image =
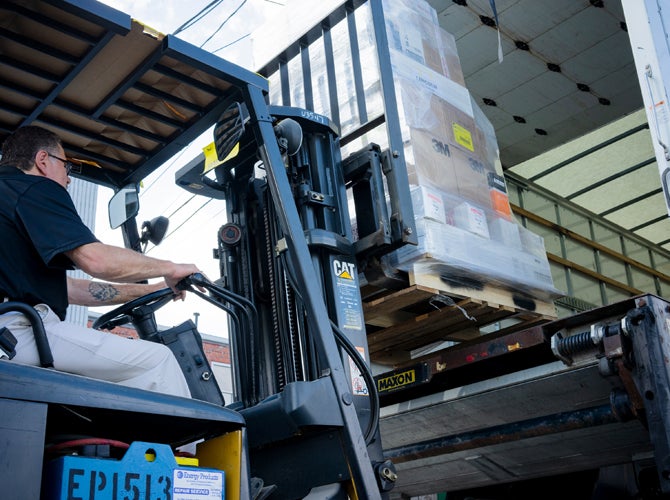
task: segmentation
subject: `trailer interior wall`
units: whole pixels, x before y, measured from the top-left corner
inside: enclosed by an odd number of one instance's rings
[[[641,236],[654,234],[662,220],[655,224],[640,221],[635,232],[624,228],[626,216],[645,221],[646,204],[637,204],[624,211],[616,209],[624,196],[636,197],[659,189],[659,180],[652,142],[644,110],[640,110],[506,170],[513,210],[524,225],[543,237],[556,287],[565,291],[569,298],[557,301],[559,317],[596,306],[610,304],[630,296],[648,292],[667,297],[670,293],[670,252]],[[590,179],[594,176],[609,177],[614,162],[620,171],[605,182],[593,183]],[[647,203],[662,204],[662,195],[658,194]],[[608,195],[606,191],[615,189],[621,196]],[[559,172],[552,172],[551,166],[562,165]],[[602,212],[608,212],[610,217],[603,217]]]

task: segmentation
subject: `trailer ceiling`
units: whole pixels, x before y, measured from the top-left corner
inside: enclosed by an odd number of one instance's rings
[[[497,58],[498,32],[490,25],[494,17],[489,0],[428,0],[437,11],[441,27],[455,36],[467,86],[495,128],[503,167],[613,222],[666,249],[670,249],[670,223],[661,190],[661,183],[644,112],[641,93],[626,24],[620,0],[496,0],[504,60],[500,65]],[[630,114],[624,122],[605,130],[593,131]],[[587,139],[581,139],[558,152],[553,149],[590,133]]]

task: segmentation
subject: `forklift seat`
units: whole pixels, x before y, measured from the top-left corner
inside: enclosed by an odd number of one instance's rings
[[[48,368],[53,368],[53,358],[41,317],[33,307],[25,303],[16,301],[8,301],[0,303],[0,315],[15,311],[20,312],[26,316],[31,323],[35,339],[41,366]],[[6,352],[10,359],[14,357],[15,353],[14,348],[16,344],[16,340],[9,330],[6,327],[0,328],[0,347]]]

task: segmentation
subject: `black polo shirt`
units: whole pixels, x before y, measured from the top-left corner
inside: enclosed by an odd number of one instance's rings
[[[14,167],[0,166],[0,295],[32,305],[45,302],[63,320],[68,306],[66,270],[75,268],[73,262],[63,253],[98,240],[80,218],[66,189],[53,180],[39,176],[29,175]]]

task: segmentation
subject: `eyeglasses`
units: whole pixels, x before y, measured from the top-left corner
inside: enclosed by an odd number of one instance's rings
[[[48,156],[49,156],[58,160],[62,162],[68,176],[70,174],[74,166],[75,165],[71,162],[67,160],[47,152]]]

